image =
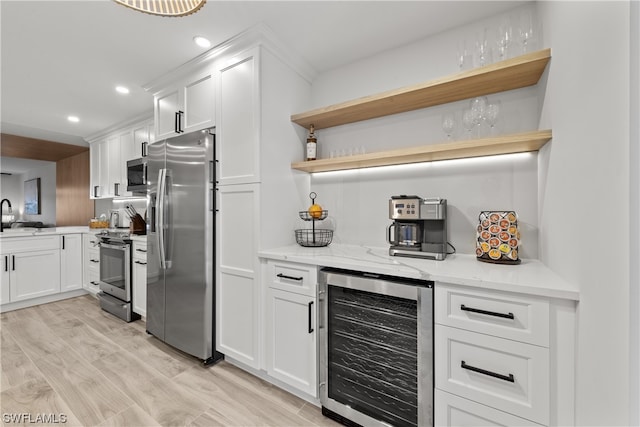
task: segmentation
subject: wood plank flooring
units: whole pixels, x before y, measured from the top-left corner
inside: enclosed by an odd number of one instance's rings
[[[89,295],[0,314],[0,409],[3,425],[20,425],[19,420],[7,418],[9,413],[22,417],[22,424],[33,425],[37,417],[64,415],[65,426],[338,426],[334,422],[322,416],[317,407],[224,361],[209,368],[202,367],[198,360],[182,353],[147,335],[142,320],[128,324],[101,310],[96,300]]]

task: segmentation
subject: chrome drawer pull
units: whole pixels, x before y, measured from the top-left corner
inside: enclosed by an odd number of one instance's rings
[[[302,281],[303,279],[303,277],[298,277],[288,276],[281,273],[280,273],[276,275],[278,276],[277,277],[285,279],[295,280],[298,281]]]
[[[461,368],[469,370],[485,375],[500,379],[509,382],[514,383],[515,381],[513,374],[505,375],[500,374],[490,371],[479,368],[466,364],[465,361],[461,361]]]
[[[466,307],[463,303],[459,308],[463,311],[467,311],[480,314],[488,315],[496,317],[506,318],[510,319],[514,319],[514,314],[510,312],[506,314],[488,311],[483,310],[474,308]]]

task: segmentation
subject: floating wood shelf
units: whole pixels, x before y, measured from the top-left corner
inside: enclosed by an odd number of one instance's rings
[[[450,142],[391,150],[387,151],[327,159],[292,163],[291,168],[307,172],[321,172],[404,164],[444,160],[537,151],[552,138],[551,130],[536,131],[488,138]]]
[[[545,49],[500,62],[420,84],[389,91],[297,114],[291,116],[290,120],[307,129],[313,124],[316,129],[326,128],[389,115],[452,102],[533,85],[538,82],[551,56],[550,49]]]

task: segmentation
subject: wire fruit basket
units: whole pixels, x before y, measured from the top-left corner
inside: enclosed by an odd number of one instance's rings
[[[299,217],[305,221],[311,221],[312,225],[311,229],[296,229],[295,232],[296,242],[303,247],[322,247],[327,246],[331,243],[333,236],[333,230],[325,229],[316,229],[316,221],[321,221],[327,218],[328,214],[328,210],[313,211],[315,212],[303,211],[299,211]],[[315,204],[316,193],[312,192],[310,195],[314,206]]]

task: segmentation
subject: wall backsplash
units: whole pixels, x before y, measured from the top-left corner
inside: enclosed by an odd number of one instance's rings
[[[538,258],[537,181],[537,153],[524,153],[513,155],[435,162],[410,165],[313,174],[311,180],[311,190],[318,194],[317,202],[329,211],[329,219],[335,228],[333,241],[338,243],[370,245],[380,247],[388,246],[386,239],[386,228],[391,222],[388,218],[388,200],[391,196],[402,194],[446,198],[448,202],[448,228],[449,240],[456,248],[458,253],[475,254],[475,236],[479,213],[484,210],[513,210],[517,212],[522,236],[520,252],[522,258]]]

